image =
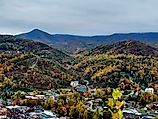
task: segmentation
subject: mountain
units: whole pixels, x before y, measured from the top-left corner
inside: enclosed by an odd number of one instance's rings
[[[102,45],[92,49],[81,52],[76,55],[77,59],[80,59],[80,62],[74,65],[74,69],[78,74],[78,78],[82,79],[87,80],[94,86],[108,87],[112,87],[116,88],[117,87],[129,89],[135,85],[135,84],[140,85],[143,89],[146,87],[152,87],[154,84],[158,79],[158,50],[155,48],[143,43],[139,41],[135,41],[127,40],[129,41],[124,41],[116,43],[109,45]],[[128,84],[127,86],[125,85]]]
[[[158,41],[158,32],[148,32],[144,33],[117,33],[107,36],[106,35],[106,40],[114,42],[117,42],[123,40],[133,40],[131,39],[138,40],[143,42],[152,43],[157,43]]]
[[[107,45],[102,45],[98,46],[95,48],[85,51],[78,52],[79,54],[90,55],[94,55],[107,53],[115,55],[120,54],[130,54],[137,55],[146,56],[150,56],[157,57],[158,55],[158,49],[149,45],[146,44],[139,41],[132,40],[128,40],[126,41],[118,42],[113,44]]]
[[[71,35],[65,34],[50,34],[38,29],[35,29],[31,31],[30,32],[17,35],[16,37],[20,38],[37,40],[44,43],[48,44],[58,49],[71,54],[79,50],[85,49],[89,49],[102,44],[104,43],[105,44],[113,43],[126,40],[138,40],[142,42],[149,43],[157,46],[158,42],[158,33],[156,32],[138,33],[120,33],[109,35],[88,36],[86,36]]]
[[[91,37],[81,36],[74,35],[60,34],[49,34],[43,31],[36,29],[35,29],[31,31],[30,32],[17,35],[16,36],[17,38],[30,39],[42,42],[43,43],[49,44],[49,45],[62,51],[66,53],[71,54],[75,52],[75,51],[80,49],[91,48],[95,46],[97,45],[95,44],[99,44],[99,41],[95,40],[91,40]]]
[[[36,29],[33,30],[27,33],[22,33],[24,34],[17,35],[17,37],[26,39],[30,39],[37,40],[41,42],[44,42],[49,43],[52,39],[52,35],[49,34],[49,33]]]
[[[25,39],[17,38],[13,36],[0,35],[0,85],[1,89],[6,89],[11,90],[18,89],[22,90],[39,88],[40,89],[50,89],[52,88],[69,86],[69,82],[73,77],[73,73],[69,71],[69,67],[71,66],[75,59],[71,57],[62,52],[51,47],[45,44],[35,41]]]

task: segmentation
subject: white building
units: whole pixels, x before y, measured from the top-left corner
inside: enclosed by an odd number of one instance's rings
[[[146,87],[145,92],[152,93],[153,94],[154,93],[154,89],[152,88],[147,88]]]
[[[70,85],[73,87],[75,87],[79,85],[79,81],[71,81]]]

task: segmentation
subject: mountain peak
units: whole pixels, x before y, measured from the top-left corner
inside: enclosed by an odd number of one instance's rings
[[[30,33],[39,33],[50,34],[46,32],[39,29],[34,29],[29,32]]]
[[[38,32],[36,31],[44,32],[42,30],[38,29],[34,29],[30,32]]]
[[[33,29],[33,30],[27,33],[20,34],[15,37],[27,39],[37,40],[42,42],[46,42],[46,43],[50,41],[52,39],[52,35],[46,32],[39,29]]]

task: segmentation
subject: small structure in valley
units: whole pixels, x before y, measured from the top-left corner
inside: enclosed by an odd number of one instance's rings
[[[75,90],[78,92],[83,93],[89,90],[88,89],[85,85],[79,85],[75,87]]]
[[[152,88],[147,88],[146,87],[145,92],[152,93],[153,94],[154,93],[154,89]]]
[[[70,85],[73,87],[75,87],[79,85],[79,81],[71,81]]]

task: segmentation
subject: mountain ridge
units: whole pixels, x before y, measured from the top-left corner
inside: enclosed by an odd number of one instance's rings
[[[86,36],[77,35],[63,34],[51,34],[38,29],[35,29],[29,32],[17,35],[15,36],[19,38],[20,38],[36,40],[50,45],[53,47],[63,51],[67,53],[73,54],[75,52],[80,49],[89,49],[97,46],[103,44],[108,44],[117,42],[121,41],[130,40],[137,40],[146,43],[154,45],[158,44],[158,32],[154,32],[136,33],[116,33],[109,35],[104,35]]]
[[[157,58],[158,54],[158,49],[154,47],[151,46],[139,41],[131,40],[126,40],[128,41],[123,41],[107,45],[101,45],[89,50],[88,52],[86,51],[82,51],[77,54],[81,53],[88,56],[89,55],[95,55],[99,53],[100,54],[106,53],[109,52],[109,54],[132,54],[136,55],[149,56],[156,56]]]
[[[38,35],[40,35],[36,33],[40,33],[47,35],[54,36],[54,37],[56,36],[71,37],[85,38],[89,39],[87,38],[101,38],[105,37],[103,38],[112,37],[119,36],[123,37],[120,39],[123,39],[130,40],[125,38],[127,38],[127,36],[130,37],[139,37],[136,35],[142,35],[142,36],[146,35],[155,36],[151,38],[153,38],[158,40],[157,37],[158,39],[158,32],[136,32],[122,33],[113,33],[108,35],[104,34],[106,35],[102,34],[104,35],[84,35],[86,36],[82,35],[78,35],[72,34],[74,35],[70,34],[55,34],[49,33],[45,31],[38,29],[34,29],[28,32],[15,35],[15,36],[19,37],[23,37],[23,35],[28,34],[34,34],[34,32],[36,36],[36,34]],[[137,40],[137,39],[138,38],[134,39]]]

